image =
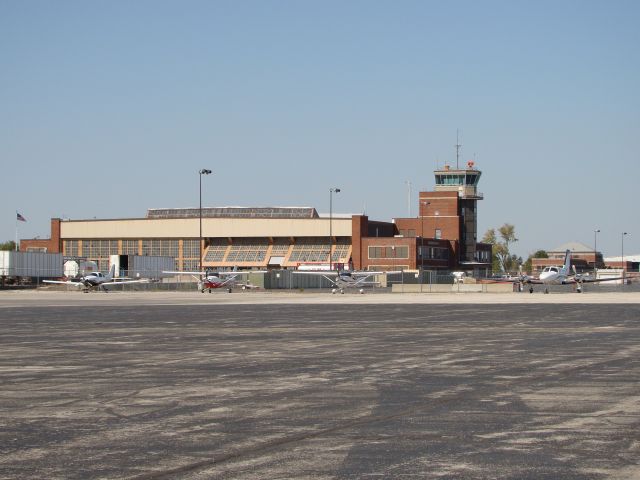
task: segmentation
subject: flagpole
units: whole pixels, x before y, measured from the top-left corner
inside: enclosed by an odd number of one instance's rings
[[[19,251],[18,246],[18,213],[16,210],[15,223],[16,221],[15,232],[15,244],[16,252],[18,252]]]

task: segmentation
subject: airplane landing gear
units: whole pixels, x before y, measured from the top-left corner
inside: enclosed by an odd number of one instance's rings
[[[228,288],[227,292],[228,290],[228,293],[232,293],[232,288]]]
[[[550,293],[549,292],[549,290],[546,286],[544,292],[546,294]]]
[[[342,294],[344,294],[344,289],[341,289],[340,292]]]
[[[364,290],[362,287],[359,291],[360,294],[364,294]]]
[[[529,289],[529,293],[532,294],[534,290],[533,287],[530,287]]]
[[[332,288],[332,294],[335,294],[337,291],[338,290],[334,288],[333,290]]]

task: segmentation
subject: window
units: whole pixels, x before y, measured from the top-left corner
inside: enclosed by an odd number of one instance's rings
[[[63,245],[63,254],[66,256],[73,257],[77,257],[79,254],[79,241],[77,240],[64,240]]]
[[[122,240],[122,252],[120,252],[124,255],[138,255],[139,253],[139,241],[137,240]]]
[[[409,250],[408,246],[368,246],[368,259],[386,258],[390,259],[397,258],[405,259],[409,257]]]
[[[256,238],[243,238],[239,239],[235,239],[228,252],[225,261],[228,262],[240,262],[261,263],[265,261],[268,246],[268,242],[266,239]]]
[[[288,261],[296,263],[315,262],[328,262],[329,258],[329,244],[324,242],[325,239],[321,238],[299,238],[293,247]]]
[[[435,239],[441,239],[442,237],[442,233],[441,229],[436,229],[435,232]]]

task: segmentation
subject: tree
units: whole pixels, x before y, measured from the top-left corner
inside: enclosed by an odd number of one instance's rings
[[[510,253],[510,245],[518,241],[515,235],[515,229],[514,225],[506,223],[497,230],[501,240],[499,242],[495,229],[489,229],[483,237],[482,242],[487,243],[492,245],[493,262],[492,267],[492,271],[501,271],[505,272],[512,271],[516,271],[522,262],[522,258],[516,256]]]
[[[15,251],[16,249],[16,245],[15,241],[7,241],[9,242],[0,243],[0,251]]]
[[[529,256],[527,260],[524,264],[524,268],[526,272],[531,273],[532,269],[532,259],[535,258],[549,258],[547,252],[543,250],[539,250]]]

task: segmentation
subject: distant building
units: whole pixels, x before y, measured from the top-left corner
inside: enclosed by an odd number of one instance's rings
[[[596,252],[593,247],[588,246],[579,242],[568,242],[546,252],[550,258],[532,258],[532,274],[539,274],[545,267],[562,265],[564,261],[566,250],[571,250],[571,262],[579,273],[593,270],[595,268],[604,268],[604,262],[601,252]]]
[[[636,254],[630,255],[625,255],[623,260],[621,256],[613,257],[606,257],[604,260],[605,264],[605,268],[612,269],[623,269],[627,272],[640,272],[640,255]]]

